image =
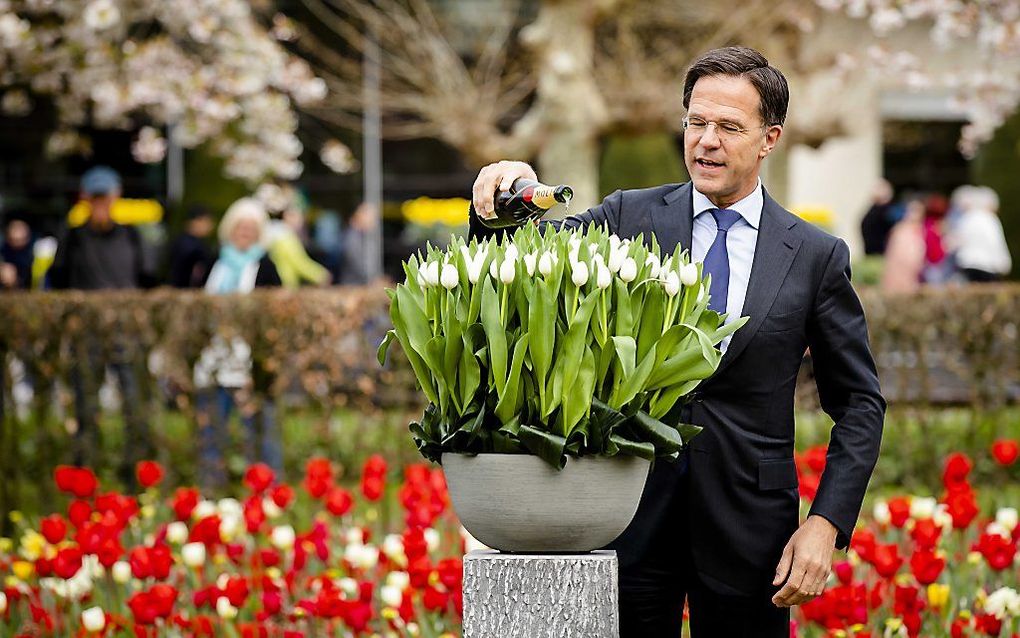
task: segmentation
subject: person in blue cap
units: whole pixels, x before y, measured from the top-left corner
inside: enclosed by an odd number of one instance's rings
[[[144,266],[142,240],[136,228],[116,223],[111,216],[112,207],[122,194],[121,178],[116,171],[106,166],[97,166],[87,171],[80,180],[80,198],[89,204],[89,217],[83,225],[68,229],[59,243],[49,275],[50,286],[55,289],[67,289],[91,291],[135,289],[146,283],[147,277]],[[86,332],[75,342],[75,363],[71,370],[77,426],[74,431],[73,460],[76,465],[95,465],[100,444],[97,424],[98,408],[98,391],[108,368],[114,373],[119,385],[125,430],[124,456],[119,472],[126,485],[133,485],[135,462],[150,457],[154,450],[148,425],[145,419],[137,376],[134,369],[142,352],[138,346],[119,339],[103,344],[98,335]]]

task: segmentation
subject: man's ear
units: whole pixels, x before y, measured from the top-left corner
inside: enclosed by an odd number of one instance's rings
[[[770,154],[777,144],[783,132],[783,128],[782,125],[772,125],[767,129],[764,142],[762,148],[759,153],[759,158],[763,159]]]

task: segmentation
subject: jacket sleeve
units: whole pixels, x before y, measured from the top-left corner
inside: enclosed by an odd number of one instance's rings
[[[620,212],[622,205],[622,191],[618,190],[608,196],[599,204],[579,214],[569,216],[561,220],[543,220],[539,222],[543,226],[547,225],[557,228],[576,228],[592,224],[608,224],[609,231],[615,233],[619,227]],[[491,229],[481,223],[472,207],[469,211],[469,238],[476,238],[481,240],[491,237],[501,237],[512,229]]]
[[[808,321],[807,335],[822,409],[833,419],[826,464],[810,514],[820,515],[830,521],[838,530],[837,547],[846,548],[859,515],[865,492],[879,454],[886,404],[881,392],[876,367],[871,353],[864,310],[850,280],[849,250],[844,241],[838,239],[829,255]]]
[[[55,255],[54,260],[47,272],[47,280],[50,288],[56,290],[63,290],[68,289],[70,282],[70,260],[71,244],[74,240],[74,233],[73,229],[66,229],[62,236],[60,237]]]

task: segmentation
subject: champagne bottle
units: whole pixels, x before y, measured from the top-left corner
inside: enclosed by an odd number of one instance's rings
[[[572,187],[566,185],[548,186],[536,181],[523,178],[519,178],[513,182],[510,190],[505,192],[497,191],[494,198],[494,209],[495,217],[487,219],[477,214],[478,220],[487,227],[495,229],[515,227],[543,216],[545,212],[557,203],[568,204],[573,195]],[[476,214],[472,206],[472,215]]]

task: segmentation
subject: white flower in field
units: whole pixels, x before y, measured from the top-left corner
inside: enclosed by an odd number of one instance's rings
[[[400,606],[403,598],[403,591],[387,584],[380,588],[380,599],[388,607],[396,608]]]
[[[192,542],[184,545],[181,551],[182,559],[185,565],[189,567],[196,568],[206,563],[206,548],[204,544],[199,542]]]
[[[937,526],[945,530],[949,530],[953,528],[953,519],[948,509],[948,505],[944,504],[939,504],[936,508],[935,512],[933,516],[933,520]]]
[[[885,526],[889,525],[891,521],[891,515],[887,501],[879,500],[874,505],[872,515],[874,520],[879,524]]]
[[[509,244],[506,248],[504,254],[504,259],[507,261],[516,261],[519,256],[519,251],[515,244]]]
[[[215,504],[208,500],[201,500],[193,511],[192,516],[195,519],[202,519],[217,513],[217,509]]]
[[[538,262],[538,270],[543,276],[548,277],[551,273],[554,266],[553,254],[547,251],[543,253]]]
[[[459,282],[459,273],[457,267],[448,263],[443,265],[441,277],[441,283],[445,289],[451,290],[457,286]]]
[[[481,274],[481,270],[487,257],[487,248],[479,250],[472,259],[466,259],[466,265],[468,273],[468,279],[471,284],[476,284],[480,278]]]
[[[118,8],[112,0],[93,0],[86,7],[83,13],[83,21],[88,28],[94,31],[101,31],[116,25],[120,20],[121,16]]]
[[[668,296],[673,297],[679,292],[681,284],[678,274],[674,271],[669,271],[664,282],[664,287]]]
[[[1017,527],[1018,521],[1018,509],[1011,507],[1006,507],[997,509],[996,518],[996,522],[1011,532]]]
[[[439,532],[433,528],[426,528],[423,533],[427,549],[430,552],[434,552],[438,550],[440,541],[441,540]]]
[[[1020,616],[1020,594],[1014,589],[1007,587],[1003,587],[988,595],[984,603],[984,610],[1000,620],[1004,620],[1008,617],[1015,617]]]
[[[698,267],[694,262],[683,265],[680,269],[680,273],[679,274],[681,283],[686,286],[693,286],[698,280]]]
[[[583,262],[574,262],[572,265],[572,281],[575,286],[581,287],[587,283],[589,276],[588,266]]]
[[[176,544],[182,544],[186,542],[189,534],[186,524],[180,521],[174,521],[167,526],[166,538],[170,542]]]
[[[611,286],[613,274],[609,268],[603,265],[599,264],[596,270],[596,284],[599,289],[603,290]]]
[[[650,267],[649,278],[658,278],[660,268],[660,261],[658,256],[653,253],[649,253],[646,258],[645,265]]]
[[[401,591],[405,590],[410,584],[409,573],[402,571],[392,571],[387,575],[385,583],[386,585],[394,587]]]
[[[438,261],[431,261],[426,264],[424,276],[428,286],[435,286],[439,285],[440,277],[440,265]]]
[[[216,606],[217,613],[223,620],[232,620],[238,616],[238,609],[231,604],[229,599],[224,596],[217,597]]]
[[[609,270],[613,273],[618,273],[622,266],[624,260],[628,258],[626,246],[616,246],[611,249],[608,264]]]
[[[86,631],[94,633],[102,632],[106,625],[106,618],[105,613],[102,608],[97,606],[84,610],[81,614],[81,619],[82,625]]]
[[[378,563],[379,552],[377,548],[373,546],[356,543],[347,545],[344,552],[344,559],[352,565],[358,568],[366,570],[371,569]]]
[[[132,571],[129,563],[122,561],[116,561],[111,569],[112,577],[115,582],[119,584],[126,584],[132,577]]]
[[[283,514],[283,510],[278,506],[272,498],[264,497],[262,504],[264,513],[268,519],[274,519],[279,517]]]
[[[284,551],[289,550],[294,546],[296,535],[293,527],[286,525],[282,525],[274,528],[271,534],[271,543],[277,548]]]
[[[511,284],[514,280],[516,272],[516,262],[513,260],[507,259],[500,265],[499,272],[499,278],[502,283],[506,285]]]
[[[916,520],[924,520],[931,519],[934,515],[937,504],[936,498],[931,497],[916,497],[911,499],[910,506],[910,516]]]
[[[985,533],[989,535],[997,535],[1007,540],[1011,540],[1011,532],[995,520],[986,526]]]
[[[4,592],[0,591],[0,614],[5,614],[8,604],[7,597]]]
[[[534,276],[536,266],[537,258],[536,253],[527,253],[523,259],[525,264],[526,270],[529,276]]]
[[[390,534],[386,536],[382,545],[382,551],[391,561],[401,566],[405,565],[407,561],[402,538],[399,534]]]
[[[345,543],[350,544],[364,544],[364,531],[359,527],[354,527],[347,530],[345,534]]]
[[[359,593],[359,585],[355,579],[349,577],[345,577],[336,582],[336,584],[344,593],[348,598],[357,597]]]
[[[619,272],[620,278],[626,283],[630,283],[636,278],[637,272],[637,265],[634,259],[630,257],[626,257],[621,265]]]
[[[568,254],[568,258],[571,264],[577,263],[579,260],[579,247],[572,247]]]

